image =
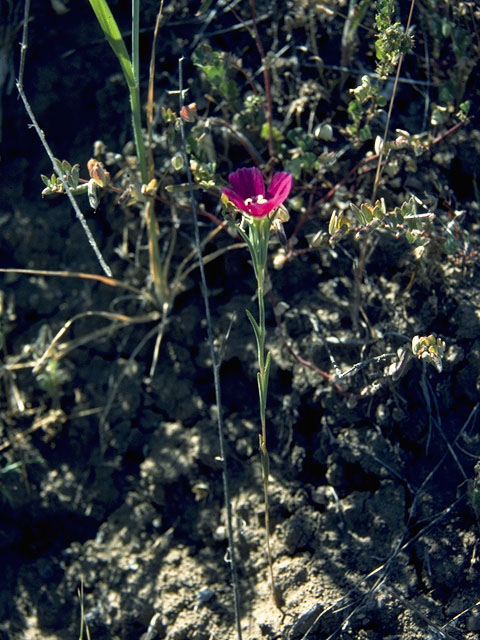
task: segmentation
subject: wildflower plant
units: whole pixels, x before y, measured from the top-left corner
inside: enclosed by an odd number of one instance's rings
[[[258,322],[247,309],[246,312],[254,331],[257,346],[258,364],[257,378],[260,410],[261,431],[259,435],[259,443],[264,491],[266,544],[272,592],[276,604],[280,607],[280,599],[275,588],[269,531],[269,502],[268,493],[269,459],[267,447],[266,410],[271,353],[266,351],[265,344],[266,337],[264,300],[267,265],[268,248],[272,224],[281,220],[280,208],[289,195],[292,187],[292,174],[283,171],[275,173],[268,188],[266,188],[261,172],[258,168],[241,168],[229,175],[230,188],[223,188],[222,199],[224,206],[232,205],[241,215],[241,220],[234,225],[249,249],[256,280],[258,305]]]

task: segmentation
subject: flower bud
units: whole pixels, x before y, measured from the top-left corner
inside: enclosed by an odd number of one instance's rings
[[[190,123],[195,121],[196,117],[196,103],[191,103],[191,104],[183,106],[180,111],[180,115],[183,120]]]
[[[334,139],[332,126],[328,123],[324,123],[319,125],[315,128],[314,133],[315,137],[328,142]]]
[[[281,251],[277,252],[273,258],[273,265],[274,269],[278,270],[282,269],[285,264],[287,260],[287,257],[284,251],[280,250]]]
[[[152,196],[155,195],[158,185],[158,181],[155,179],[153,179],[147,184],[142,185],[141,191],[142,195]]]
[[[106,187],[110,180],[110,176],[109,172],[104,170],[103,164],[94,158],[92,158],[88,161],[87,166],[90,177],[99,187]]]

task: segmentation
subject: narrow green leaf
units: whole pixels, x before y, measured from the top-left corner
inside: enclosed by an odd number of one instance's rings
[[[263,382],[260,372],[257,372],[257,378],[258,390],[260,409],[260,417],[263,422],[265,416],[266,410],[266,393]]]
[[[266,357],[265,366],[264,377],[264,381],[265,391],[266,393],[268,388],[270,369],[271,357],[271,353],[272,352],[268,351]]]
[[[254,318],[250,311],[247,308],[246,313],[248,318],[252,325],[255,335],[257,343],[258,350],[260,350],[262,342],[261,340],[262,332],[261,334],[261,329],[259,325]]]
[[[367,224],[367,220],[363,212],[358,206],[353,203],[350,203],[350,206],[355,215],[356,218],[360,225],[364,226]]]
[[[79,178],[79,170],[80,168],[78,164],[76,164],[72,167],[71,174],[72,184],[73,188],[74,188],[78,186]]]
[[[135,87],[135,82],[132,64],[126,47],[115,19],[111,12],[106,0],[89,0],[93,10],[107,40],[118,59],[128,85],[131,88]]]
[[[241,229],[237,224],[236,229],[246,243],[249,248],[251,245],[251,243],[248,234],[247,235],[243,229]]]

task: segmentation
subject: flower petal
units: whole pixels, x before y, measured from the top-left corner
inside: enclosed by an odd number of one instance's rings
[[[230,174],[228,178],[233,189],[244,201],[248,198],[254,198],[258,195],[265,195],[265,187],[261,172],[259,169],[254,167],[255,168],[242,168]]]
[[[286,199],[290,193],[292,186],[292,175],[287,172],[276,172],[274,175],[267,192],[267,199],[273,203],[272,209],[281,205]]]
[[[246,213],[250,213],[245,203],[244,199],[235,192],[227,188],[223,188],[222,191],[235,206],[242,211]]]
[[[264,217],[270,214],[277,206],[271,199],[267,201],[262,203],[257,203],[253,202],[246,206],[247,211],[251,216],[259,218],[260,217]]]

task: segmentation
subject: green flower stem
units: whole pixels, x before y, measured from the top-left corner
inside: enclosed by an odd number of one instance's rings
[[[270,363],[270,352],[265,351],[265,339],[266,335],[265,322],[265,306],[264,301],[266,269],[271,220],[268,216],[261,218],[250,219],[248,234],[239,228],[240,233],[247,244],[250,253],[257,282],[258,314],[258,323],[247,309],[247,315],[252,325],[256,339],[259,370],[257,376],[260,410],[261,431],[259,435],[259,445],[264,493],[265,515],[265,538],[272,594],[276,606],[281,607],[281,598],[275,586],[270,538],[269,501],[268,483],[270,466],[267,445],[266,418],[266,411]]]
[[[262,437],[266,444],[265,424],[266,405],[268,386],[270,355],[265,352],[265,311],[264,300],[265,278],[271,220],[267,217],[250,220],[248,236],[241,228],[240,233],[246,242],[251,256],[257,284],[258,312],[258,323],[247,309],[247,314],[254,330],[256,339],[259,370],[258,375],[258,383],[260,406],[260,416],[262,427]]]

